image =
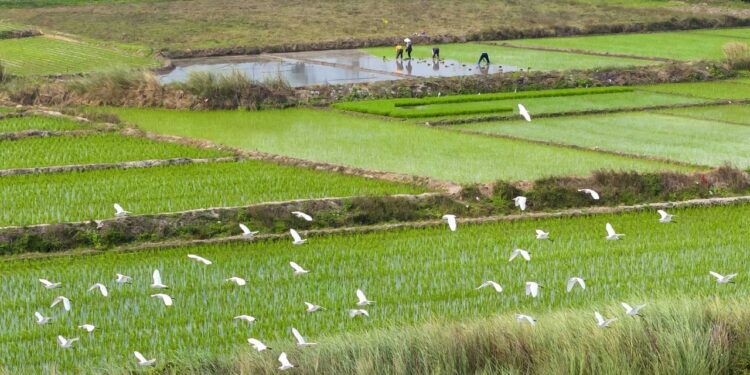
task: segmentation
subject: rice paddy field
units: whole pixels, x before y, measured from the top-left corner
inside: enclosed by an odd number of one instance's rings
[[[87,128],[85,125],[68,119],[37,116],[25,116],[23,117],[13,117],[2,119],[0,119],[0,133],[12,133],[30,130],[57,131],[82,130]],[[0,112],[4,112],[2,108],[0,108]]]
[[[660,225],[655,211],[461,226],[455,233],[441,227],[309,238],[307,245],[294,246],[287,240],[140,251],[136,253],[103,253],[98,255],[29,260],[7,260],[0,263],[0,308],[7,313],[1,315],[0,350],[6,372],[95,372],[136,370],[131,352],[137,350],[157,360],[157,368],[188,366],[265,355],[252,352],[245,339],[257,337],[278,352],[296,353],[290,331],[292,327],[320,346],[301,350],[324,353],[339,334],[439,321],[448,322],[526,313],[533,315],[554,311],[582,308],[625,319],[619,302],[652,303],[678,295],[687,298],[747,298],[747,289],[740,286],[748,275],[741,267],[749,261],[744,239],[750,234],[750,205],[672,210],[679,221]],[[169,308],[150,296],[150,274],[159,268],[175,305]],[[371,317],[351,319],[346,310],[355,307],[358,287],[376,304],[367,307]],[[627,237],[619,241],[605,241],[604,223],[610,222]],[[737,284],[718,284],[708,272],[738,273]],[[66,312],[48,305],[58,294],[70,298],[73,310]],[[524,281],[536,281],[543,286],[538,298],[524,296]],[[571,275],[586,279],[587,288],[566,292],[565,285]],[[58,335],[82,338],[69,350],[60,349],[54,339]],[[513,248],[529,249],[532,261],[507,259]],[[503,293],[475,288],[485,280],[494,280],[504,287]],[[111,289],[107,298],[86,289],[98,281]],[[232,317],[245,313],[258,318],[254,324],[232,323]],[[45,278],[63,283],[59,289],[45,290],[36,279]],[[534,229],[548,229],[555,242],[535,240]],[[294,276],[288,264],[291,260],[311,271],[308,275]],[[113,281],[117,272],[134,277],[132,284],[118,286]],[[54,319],[47,325],[37,325],[32,317],[36,310]],[[305,313],[305,300],[324,306],[326,310],[311,314]],[[208,266],[190,261],[186,254],[198,254],[214,262]],[[223,282],[230,276],[244,277],[249,283],[243,287]],[[86,322],[98,326],[90,335],[76,327]],[[625,323],[615,322],[611,332],[618,332]],[[596,328],[593,316],[588,321],[593,332]],[[646,322],[650,313],[648,305],[643,312]],[[536,330],[548,323],[543,317]]]

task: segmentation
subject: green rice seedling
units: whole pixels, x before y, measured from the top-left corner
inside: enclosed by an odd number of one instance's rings
[[[4,119],[0,119],[0,133],[9,133],[30,130],[61,131],[76,130],[86,129],[86,125],[73,121],[67,119],[59,118],[35,116],[25,116],[23,117],[13,117]],[[0,113],[4,110],[0,109]]]
[[[643,311],[645,327],[635,326],[636,319],[624,317],[619,302],[635,304],[673,298],[720,299],[746,299],[750,294],[745,266],[750,259],[745,244],[750,232],[750,204],[669,210],[679,219],[669,224],[659,224],[656,211],[458,226],[456,233],[440,227],[308,238],[306,245],[293,246],[290,239],[150,250],[126,253],[108,252],[95,255],[0,261],[0,359],[9,372],[102,372],[106,369],[133,370],[137,367],[131,352],[137,350],[154,359],[160,369],[221,363],[229,357],[267,356],[273,361],[271,353],[252,353],[245,339],[254,336],[278,351],[298,352],[289,329],[295,327],[310,341],[322,343],[317,347],[301,349],[312,354],[340,350],[347,340],[338,341],[341,333],[364,334],[375,329],[435,322],[453,322],[502,316],[507,325],[517,312],[539,317],[537,340],[561,348],[548,357],[585,371],[601,372],[608,364],[584,361],[586,343],[577,344],[558,338],[599,337],[669,324],[660,318],[675,315],[670,308],[648,307]],[[175,305],[168,308],[149,295],[152,270],[159,269]],[[356,289],[362,289],[375,304],[366,307],[371,317],[351,319],[347,310],[357,307]],[[621,318],[610,330],[597,329],[592,311]],[[61,350],[54,340],[57,334],[82,337],[72,350]],[[697,342],[663,344],[663,356],[682,353]],[[48,307],[58,294],[71,298],[72,312]],[[736,284],[719,284],[708,272],[737,273]],[[543,286],[537,299],[524,295],[524,282],[534,280]],[[588,288],[566,292],[566,282],[572,276],[584,277]],[[609,222],[626,237],[618,241],[606,241],[604,227]],[[531,261],[507,260],[514,247],[531,251]],[[86,290],[97,281],[110,287],[108,298]],[[485,280],[494,280],[503,286],[503,293],[477,288]],[[425,366],[440,366],[431,357],[446,358],[437,351],[423,351]],[[54,318],[50,324],[39,326],[32,317],[36,310]],[[258,320],[250,325],[231,321],[239,314],[253,315]],[[63,283],[59,289],[47,290],[36,279],[41,278]],[[311,314],[305,312],[305,301],[324,306],[327,310]],[[311,272],[300,276],[294,275],[288,262],[294,261]],[[114,281],[117,272],[133,277],[130,285],[117,285]],[[191,261],[186,255],[195,253],[214,262],[208,266]],[[554,241],[535,240],[534,229],[545,229]],[[230,276],[244,277],[248,284],[242,287],[223,281]],[[85,322],[99,327],[90,335],[75,328]],[[493,342],[526,342],[499,334]],[[564,312],[568,310],[587,311],[586,316]],[[416,345],[410,333],[401,338]]]
[[[750,84],[739,80],[728,80],[726,81],[717,81],[694,83],[682,83],[641,86],[640,88],[647,91],[682,95],[697,98],[714,99],[712,100],[723,99],[750,99]]]
[[[750,125],[750,105],[723,105],[719,106],[713,106],[669,109],[658,112],[687,118],[702,119],[741,125]]]

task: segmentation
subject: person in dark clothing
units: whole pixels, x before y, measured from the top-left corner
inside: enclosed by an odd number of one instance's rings
[[[433,60],[438,59],[439,61],[440,57],[440,49],[437,47],[433,47],[432,49],[433,55],[432,53],[432,58]]]
[[[413,47],[411,39],[407,38],[404,41],[406,45],[406,49],[407,55],[409,60],[411,60],[411,52],[412,54]]]
[[[396,47],[396,60],[403,59],[403,48],[399,43]]]
[[[481,65],[482,61],[486,61],[486,62],[489,67],[490,63],[489,57],[487,52],[482,52],[480,56],[480,58],[477,65]]]

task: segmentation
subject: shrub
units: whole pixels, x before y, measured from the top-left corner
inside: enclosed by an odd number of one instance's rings
[[[254,81],[244,74],[238,71],[227,74],[216,74],[208,72],[202,72],[192,73],[186,82],[177,84],[176,86],[195,95],[204,101],[207,107],[213,109],[243,108],[248,109],[259,109],[274,106],[288,106],[294,96],[294,90],[281,78],[259,82]]]
[[[723,49],[727,62],[732,68],[737,69],[750,69],[750,49],[746,43],[738,42],[731,42],[724,44]]]

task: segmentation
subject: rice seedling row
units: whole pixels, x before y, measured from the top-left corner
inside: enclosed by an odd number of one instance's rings
[[[748,272],[742,268],[750,260],[744,246],[750,231],[750,205],[674,210],[676,223],[660,224],[655,211],[625,214],[460,226],[455,233],[444,227],[309,238],[306,245],[295,246],[286,240],[206,246],[35,260],[13,260],[0,263],[0,325],[0,357],[6,369],[13,372],[86,371],[102,372],[106,369],[135,369],[134,349],[158,360],[158,367],[226,358],[262,355],[251,351],[245,340],[249,337],[259,338],[277,351],[293,350],[292,326],[298,329],[309,341],[320,342],[320,346],[303,350],[322,350],[341,333],[441,320],[458,320],[519,313],[537,314],[560,309],[587,309],[613,312],[621,301],[640,303],[678,296],[698,298],[748,298]],[[155,293],[149,287],[152,270],[159,268],[175,305],[169,308],[148,295]],[[358,287],[376,304],[366,307],[371,317],[352,319],[346,313],[356,307]],[[57,334],[82,338],[71,350],[62,350],[54,340]],[[604,223],[610,222],[627,237],[618,241],[605,241]],[[735,284],[718,285],[709,272],[738,273]],[[48,307],[58,294],[71,298],[72,312]],[[538,299],[523,295],[525,281],[537,281],[543,286]],[[575,275],[586,279],[587,288],[565,292],[567,279]],[[531,251],[531,261],[507,260],[514,247]],[[111,288],[108,299],[86,289],[98,281]],[[63,282],[61,289],[47,290],[38,283],[38,277]],[[37,326],[32,315],[36,310],[54,318],[51,324]],[[488,279],[503,285],[503,292],[475,288]],[[233,323],[232,317],[245,313],[258,318],[254,324]],[[311,314],[305,313],[305,301],[325,306],[327,310]],[[134,277],[131,285],[115,285],[116,272]],[[548,230],[555,241],[535,240],[534,229]],[[244,288],[224,281],[228,276],[240,276],[249,282]],[[290,260],[312,272],[301,276],[293,276]],[[197,254],[214,262],[208,266],[191,261],[186,254]],[[86,323],[98,326],[90,335],[75,326]]]
[[[30,130],[66,131],[71,130],[79,130],[88,128],[85,125],[68,119],[40,116],[24,116],[22,117],[18,117],[0,118],[0,133],[9,133]],[[3,111],[0,107],[0,112],[4,112]]]
[[[678,116],[730,123],[735,124],[750,125],[750,105],[723,105],[721,106],[693,107],[691,108],[678,108],[659,111],[661,113]]]
[[[740,80],[728,80],[724,81],[717,81],[694,83],[680,83],[643,86],[638,88],[646,91],[688,96],[696,98],[713,99],[724,99],[741,100],[750,99],[750,85]]]

